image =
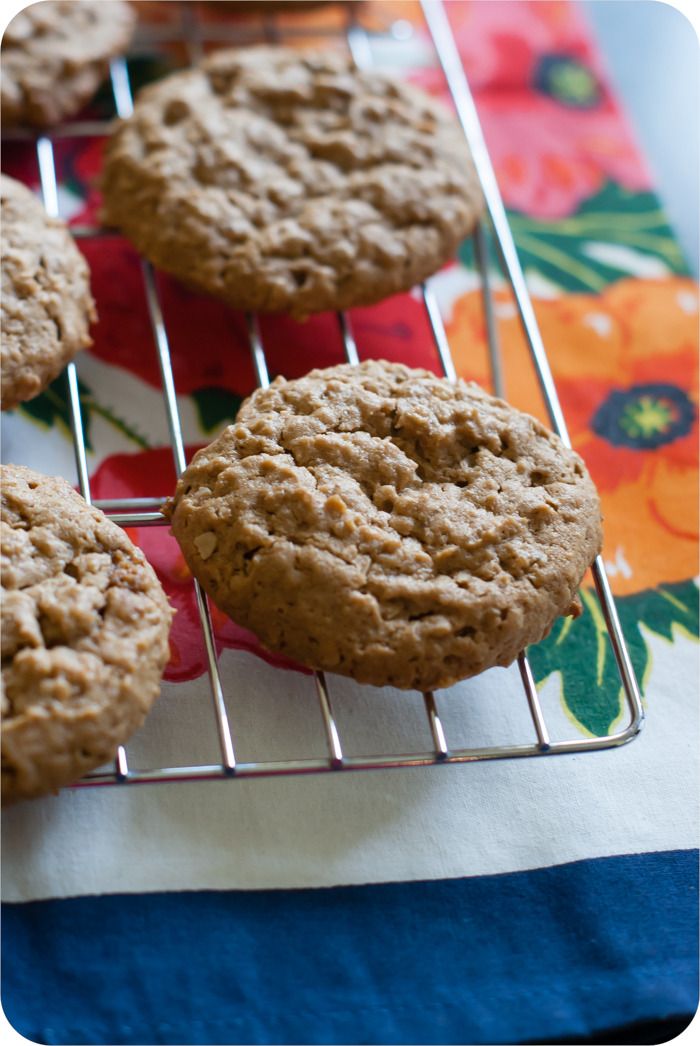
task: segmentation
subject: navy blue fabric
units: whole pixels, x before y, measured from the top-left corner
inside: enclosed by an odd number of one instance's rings
[[[108,896],[5,905],[3,923],[3,1006],[10,1023],[29,1039],[45,1043],[396,1043],[510,1043],[584,1035],[622,1025],[694,1012],[698,1002],[698,851],[675,851],[590,860],[529,872],[455,880],[302,891],[256,892],[205,892]]]

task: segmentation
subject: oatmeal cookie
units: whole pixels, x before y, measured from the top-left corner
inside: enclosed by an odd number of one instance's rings
[[[327,6],[334,0],[206,0],[207,6],[212,9],[219,8],[222,12],[245,15],[263,15],[267,13],[275,15],[307,11],[314,8]],[[339,3],[362,3],[364,0],[335,0]]]
[[[43,476],[23,467],[4,465],[0,471],[2,512],[2,802],[6,803],[56,790],[113,757],[117,748],[140,725],[159,692],[162,672],[168,659],[168,633],[172,613],[155,573],[121,528],[83,500],[64,480]]]
[[[90,292],[89,269],[63,221],[48,216],[41,204],[25,186],[3,174],[0,178],[0,206],[2,219],[1,266],[2,279],[1,328],[1,409],[10,409],[40,393],[60,372],[78,351],[90,345],[89,326],[96,318],[94,303]]]
[[[122,229],[142,253],[162,269],[240,309],[268,312],[285,311],[299,318],[320,311],[369,304],[414,286],[453,256],[461,239],[471,231],[483,204],[475,173],[462,132],[450,114],[419,89],[378,73],[357,71],[345,54],[263,47],[217,51],[197,68],[168,77],[140,92],[133,116],[119,125],[107,146],[103,182],[106,221]]]
[[[106,74],[109,59],[123,52],[129,44],[136,21],[132,6],[122,0],[43,0],[25,7],[8,25],[2,40],[2,75],[1,79],[2,119],[5,126],[25,123],[40,127],[51,126],[76,113],[93,95]]]
[[[312,667],[351,676],[359,682],[425,690],[443,687],[495,665],[509,665],[524,647],[545,637],[559,615],[578,612],[576,588],[601,546],[601,518],[597,492],[580,458],[539,422],[472,384],[452,384],[425,371],[380,361],[313,371],[299,380],[278,379],[245,401],[234,424],[192,459],[165,510],[189,567],[218,606],[270,648]]]

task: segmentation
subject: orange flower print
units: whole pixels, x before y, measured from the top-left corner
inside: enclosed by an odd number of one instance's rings
[[[698,505],[697,439],[698,295],[693,280],[672,277],[657,281],[621,280],[599,295],[573,295],[535,302],[536,312],[575,449],[583,456],[599,489],[603,505],[605,540],[604,555],[615,591],[624,595],[660,584],[686,580],[697,575]],[[546,421],[546,413],[513,304],[507,292],[497,294],[496,308],[509,400]],[[479,293],[470,293],[456,301],[448,328],[459,370],[463,375],[489,385],[484,324]]]

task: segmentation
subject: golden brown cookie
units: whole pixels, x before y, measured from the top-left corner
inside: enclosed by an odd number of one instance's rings
[[[314,8],[327,6],[333,0],[206,0],[206,5],[210,8],[219,8],[222,12],[245,15],[259,15],[269,13],[276,15],[281,14],[292,14],[296,12],[305,12]],[[337,0],[337,2],[352,3],[358,3],[362,0]]]
[[[2,802],[6,803],[56,790],[110,759],[142,721],[159,692],[162,672],[169,656],[168,635],[172,612],[154,571],[121,529],[84,501],[63,479],[46,477],[22,467],[6,465],[0,469],[2,513]]]
[[[90,345],[89,326],[96,318],[94,303],[90,292],[89,269],[63,221],[48,216],[40,202],[25,186],[3,174],[0,178],[0,205],[2,220],[1,265],[2,279],[1,326],[1,409],[10,409],[40,393],[60,372],[78,351]]]
[[[580,458],[540,423],[470,383],[451,384],[426,372],[380,361],[314,371],[295,381],[279,379],[244,402],[235,423],[191,460],[166,510],[188,565],[217,605],[269,647],[312,667],[348,675],[363,683],[422,689],[443,687],[495,665],[509,665],[524,647],[545,637],[558,616],[576,611],[577,587],[601,545],[601,518],[597,492]]]
[[[418,89],[378,73],[356,71],[345,54],[260,47],[216,52],[197,69],[172,75],[140,92],[133,116],[120,125],[107,145],[103,183],[106,221],[121,228],[142,253],[163,269],[243,310],[285,311],[297,316],[371,303],[412,286],[435,271],[454,254],[461,239],[471,231],[483,204],[464,135],[450,114]]]
[[[9,24],[2,39],[2,120],[4,126],[25,123],[41,127],[50,126],[76,113],[92,96],[106,75],[109,59],[123,52],[129,44],[136,21],[133,9],[125,0],[43,0],[25,7]]]

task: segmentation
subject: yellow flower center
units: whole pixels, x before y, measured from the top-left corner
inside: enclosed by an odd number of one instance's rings
[[[551,70],[551,81],[552,89],[555,95],[577,101],[587,101],[595,92],[595,82],[589,72],[580,66],[562,63]]]
[[[635,401],[626,405],[620,419],[620,425],[630,436],[648,438],[653,435],[665,433],[674,421],[674,415],[670,404],[664,401],[645,394]]]

